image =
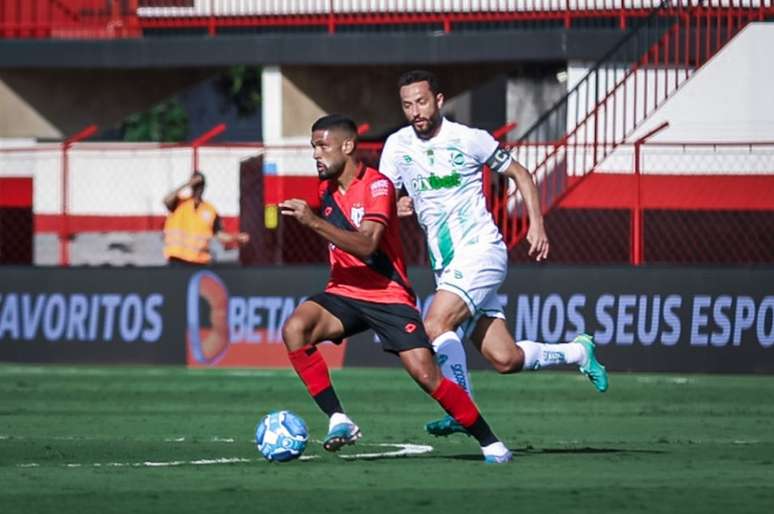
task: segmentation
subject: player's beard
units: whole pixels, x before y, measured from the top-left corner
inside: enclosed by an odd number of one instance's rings
[[[436,111],[433,115],[427,118],[416,117],[411,123],[416,135],[421,139],[428,139],[433,136],[438,127],[441,119],[440,112]],[[417,125],[418,122],[425,122],[424,128],[419,128]]]
[[[327,165],[321,161],[317,161],[317,168],[318,176],[320,180],[327,180],[338,176],[343,168],[344,166],[344,162],[334,163]]]

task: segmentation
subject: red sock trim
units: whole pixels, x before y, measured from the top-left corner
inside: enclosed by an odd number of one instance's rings
[[[480,416],[479,411],[471,399],[464,390],[455,383],[445,378],[443,378],[437,389],[432,393],[432,397],[457,421],[466,428],[472,426]]]
[[[308,391],[313,397],[331,386],[330,378],[327,365],[321,355],[313,345],[306,345],[299,349],[288,353],[289,359],[293,367],[306,386]]]

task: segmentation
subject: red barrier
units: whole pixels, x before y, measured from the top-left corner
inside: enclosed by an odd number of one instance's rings
[[[592,0],[575,4],[542,0],[524,0],[513,5],[490,2],[483,11],[470,12],[469,4],[461,2],[440,4],[432,0],[417,0],[408,6],[383,3],[375,8],[372,2],[351,2],[343,6],[324,0],[289,0],[269,6],[262,2],[246,2],[242,0],[4,0],[0,5],[0,38],[116,38],[139,37],[146,31],[199,30],[213,36],[224,30],[243,29],[316,29],[333,34],[343,28],[390,26],[423,26],[449,34],[459,27],[482,26],[496,24],[545,23],[548,27],[560,22],[564,28],[570,28],[576,23],[591,19],[613,21],[623,32],[636,20],[648,16],[653,9],[661,5],[681,5],[686,2],[653,0],[644,0],[631,7],[619,1],[614,8],[608,0]],[[771,2],[764,0],[745,2],[741,0],[704,0],[703,5],[709,8],[728,11],[730,21],[736,11],[751,11],[761,20],[774,12]]]

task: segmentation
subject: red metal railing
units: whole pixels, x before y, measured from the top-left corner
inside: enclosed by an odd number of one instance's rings
[[[636,186],[635,205],[632,211],[632,216],[631,245],[632,251],[631,264],[639,266],[643,261],[643,256],[644,252],[643,247],[642,205],[641,182],[641,147],[652,137],[669,126],[669,122],[664,122],[638,139],[634,144],[634,170]]]
[[[512,145],[516,158],[534,173],[540,188],[542,206],[545,212],[554,206],[631,134],[702,65],[707,61],[750,21],[764,19],[763,8],[747,8],[723,9],[717,0],[688,2],[665,1],[580,79],[561,100],[550,109]],[[528,226],[525,206],[513,189],[501,178],[493,187],[493,213],[511,249],[526,236]]]
[[[61,160],[62,164],[61,195],[62,222],[59,232],[59,261],[60,265],[68,265],[70,261],[69,246],[71,234],[68,222],[69,204],[69,183],[70,175],[69,152],[71,148],[75,143],[86,140],[95,134],[99,128],[95,125],[90,125],[79,132],[67,138],[62,144],[61,150],[62,154]]]
[[[559,207],[546,214],[546,223],[552,242],[551,262],[576,263],[631,262],[636,252],[632,221],[639,211],[642,225],[639,238],[641,262],[774,262],[774,147],[774,142],[663,143],[646,141],[640,144],[621,144],[602,167],[564,198]],[[73,143],[64,166],[63,144],[42,144],[22,149],[0,149],[0,176],[24,176],[35,170],[34,216],[37,264],[75,264],[150,265],[163,263],[160,234],[165,214],[161,200],[168,191],[183,182],[190,172],[193,145],[105,143]],[[239,228],[254,235],[250,249],[254,252],[241,260],[246,264],[322,263],[326,259],[326,245],[303,229],[283,219],[271,226],[265,218],[264,207],[290,197],[299,197],[315,203],[318,184],[308,146],[270,146],[248,143],[240,145],[207,144],[199,147],[201,169],[208,175],[207,198],[217,206],[229,231]],[[424,238],[414,218],[401,221],[401,232],[409,263],[422,265],[426,260]],[[361,144],[359,157],[374,166],[378,164],[381,144]],[[524,244],[511,249],[512,261],[529,261]],[[265,166],[268,161],[284,162],[279,175],[271,175]],[[127,254],[115,255],[109,244],[114,240],[127,248]],[[10,231],[3,237],[23,239],[23,234]],[[66,255],[61,254],[62,247],[45,241],[67,245]],[[695,223],[701,227],[700,233],[693,229]]]
[[[611,21],[623,31],[633,22],[650,15],[652,9],[662,4],[659,0],[577,0],[489,0],[475,4],[462,0],[452,0],[441,3],[434,0],[416,0],[409,2],[386,0],[375,7],[369,0],[285,0],[281,2],[250,2],[242,0],[3,0],[0,4],[0,38],[121,38],[142,36],[144,31],[157,31],[195,30],[215,35],[223,31],[277,29],[301,29],[333,33],[343,30],[372,27],[420,27],[445,33],[464,28],[526,23],[570,28],[574,24],[590,19]],[[717,9],[733,12],[737,9],[756,9],[762,17],[774,13],[771,0],[713,0],[712,5]],[[685,6],[689,0],[674,2]]]

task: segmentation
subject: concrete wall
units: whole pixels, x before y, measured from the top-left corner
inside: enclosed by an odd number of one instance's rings
[[[44,139],[60,139],[64,137],[63,133],[40,113],[35,106],[30,104],[27,100],[17,93],[0,79],[0,111],[2,115],[0,119],[0,137],[7,138],[25,138],[32,137]]]
[[[309,137],[309,127],[320,116],[335,112],[348,115],[358,123],[369,123],[371,127],[366,137],[380,139],[405,124],[399,102],[397,82],[401,74],[418,66],[374,66],[362,67],[340,66],[272,66],[264,68],[263,89],[263,124],[265,141],[271,143],[291,142],[296,143],[306,142]],[[450,100],[474,88],[487,83],[503,71],[502,65],[482,63],[473,65],[441,66],[427,67],[438,75],[446,98]],[[497,116],[503,116],[504,106],[504,87],[499,92],[502,98],[494,99],[503,103]],[[461,121],[468,124],[471,120],[454,116]]]
[[[176,70],[174,73],[164,70],[0,70],[0,110],[3,114],[0,120],[0,137],[31,137],[41,139],[59,139],[74,134],[90,124],[96,124],[104,128],[116,125],[131,113],[143,111],[155,103],[215,73],[216,69],[206,68]]]

